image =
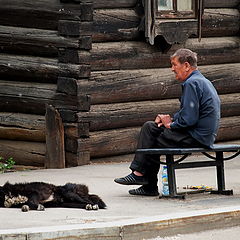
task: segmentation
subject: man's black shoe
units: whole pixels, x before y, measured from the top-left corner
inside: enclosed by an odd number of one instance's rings
[[[148,183],[148,181],[143,177],[145,176],[136,176],[136,175],[132,173],[126,176],[127,177],[118,178],[114,179],[115,182],[119,184],[128,185],[147,185]]]
[[[144,186],[142,186],[136,189],[133,189],[129,190],[129,194],[134,195],[149,196],[158,196],[159,194],[158,190],[150,190],[152,191],[146,190],[145,191]]]

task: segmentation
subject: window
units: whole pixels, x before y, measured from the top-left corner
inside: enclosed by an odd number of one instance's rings
[[[194,0],[158,0],[157,3],[157,17],[164,18],[194,18],[196,17],[196,13],[195,9],[196,9],[195,5],[196,1]]]
[[[164,38],[167,44],[171,45],[175,43],[182,43],[187,40],[187,38],[193,35],[201,37],[201,21],[203,10],[203,0],[144,0],[145,16],[145,35],[150,44],[154,45],[154,41],[157,36],[161,36],[161,38]]]

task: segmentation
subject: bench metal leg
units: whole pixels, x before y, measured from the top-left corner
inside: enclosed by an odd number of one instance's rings
[[[211,191],[211,193],[216,194],[231,195],[233,194],[233,190],[225,190],[225,182],[224,167],[223,152],[216,152],[216,162],[217,178],[218,190],[216,191]]]

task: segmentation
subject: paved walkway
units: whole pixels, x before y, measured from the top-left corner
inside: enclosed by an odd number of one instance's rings
[[[87,211],[80,209],[47,209],[44,212],[32,211],[24,213],[19,209],[12,209],[0,208],[0,239],[29,239],[33,240],[38,239],[77,239],[73,236],[82,236],[78,239],[141,239],[155,237],[161,234],[166,235],[173,234],[179,227],[179,231],[186,231],[186,224],[196,226],[189,230],[197,229],[196,223],[202,223],[202,227],[207,221],[206,227],[210,227],[212,221],[214,227],[225,225],[237,225],[240,218],[240,156],[233,160],[225,162],[226,189],[233,189],[235,195],[231,196],[211,195],[206,193],[202,194],[191,195],[185,200],[174,200],[160,199],[157,197],[145,197],[129,196],[128,191],[133,186],[125,186],[114,183],[113,178],[123,176],[129,173],[129,163],[108,163],[94,164],[78,167],[63,169],[48,169],[16,172],[0,174],[0,185],[3,185],[7,180],[11,183],[19,182],[42,181],[60,185],[67,182],[82,183],[87,184],[90,192],[100,195],[109,207],[105,210],[91,211]],[[207,168],[185,169],[176,170],[177,182],[178,187],[182,188],[188,185],[199,185],[203,184],[209,186],[216,187],[216,171],[214,167]],[[193,156],[190,158],[203,158],[199,156]],[[175,230],[169,230],[173,225]],[[161,182],[158,187],[161,188]]]

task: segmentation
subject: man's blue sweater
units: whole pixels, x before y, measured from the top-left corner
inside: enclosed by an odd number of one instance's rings
[[[220,100],[216,91],[216,90],[210,81],[203,76],[198,70],[194,70],[191,74],[182,84],[182,95],[180,99],[180,110],[174,114],[173,121],[170,126],[173,129],[185,129],[189,132],[191,136],[199,142],[207,147],[211,148],[215,140],[219,126],[220,114]]]

